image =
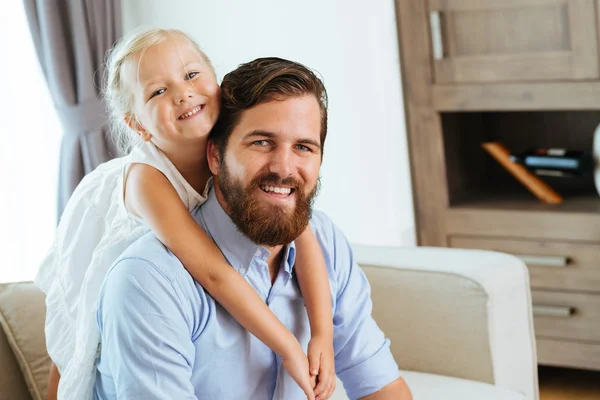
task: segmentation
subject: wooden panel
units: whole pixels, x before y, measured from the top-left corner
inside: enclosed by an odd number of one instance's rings
[[[600,343],[585,343],[573,341],[567,341],[537,338],[537,349],[538,363],[543,365],[567,367],[596,370],[600,370]]]
[[[599,64],[598,59],[599,55],[597,41],[596,11],[594,0],[588,0],[572,1],[568,1],[568,11],[572,54],[573,58],[570,64],[573,70],[572,75],[574,79],[599,78]]]
[[[401,59],[406,118],[415,210],[415,216],[417,227],[417,237],[419,245],[436,246],[446,246],[442,214],[448,202],[445,180],[444,148],[443,144],[440,117],[433,109],[431,97],[432,72],[430,63],[431,53],[427,20],[428,14],[425,1],[420,0],[395,0],[398,26],[398,38],[401,51]]]
[[[549,53],[544,54],[510,55],[482,56],[477,56],[451,59],[447,62],[443,61],[439,62],[436,68],[436,82],[444,83],[495,82],[523,80],[558,80],[574,75],[572,61],[573,56],[569,53]],[[499,68],[500,65],[509,66],[505,68]],[[541,64],[545,67],[540,68]]]
[[[567,79],[591,79],[599,77],[598,54],[595,9],[595,0],[515,1],[477,1],[467,0],[439,1],[429,0],[432,21],[430,25],[432,41],[438,50],[433,62],[436,82],[441,83],[540,81]]]
[[[513,8],[524,7],[528,6],[532,7],[539,6],[548,6],[564,4],[568,0],[429,0],[430,9],[435,10],[460,11],[479,11],[492,9]]]
[[[536,337],[556,339],[564,339],[586,341],[595,341],[600,342],[600,296],[592,294],[574,293],[551,291],[532,290],[532,301],[534,306],[564,307],[573,309],[573,315],[566,317],[542,316],[534,315],[534,324]]]
[[[558,206],[541,204],[537,200],[529,201],[519,201],[487,199],[481,202],[473,201],[455,206],[447,210],[445,216],[445,224],[448,235],[509,237],[518,238],[543,239],[547,240],[600,241],[600,203],[595,199],[571,200]]]
[[[501,111],[550,110],[567,110],[600,109],[600,82],[593,82],[551,83],[496,84],[442,85],[434,85],[432,92],[434,108],[439,111]]]
[[[496,9],[492,12],[473,12],[453,13],[447,16],[447,26],[448,32],[447,39],[455,42],[454,52],[451,48],[449,53],[457,57],[483,55],[534,55],[538,53],[556,52],[560,54],[571,50],[571,46],[567,5],[561,7],[529,8],[518,7],[501,10]],[[472,30],[474,26],[483,32],[483,36],[474,35]],[[544,30],[544,35],[539,35],[540,25]]]
[[[529,256],[529,259],[538,258],[538,262],[548,261],[546,265],[539,265],[535,263],[528,263],[531,285],[534,288],[556,289],[563,290],[580,290],[592,292],[600,292],[600,244],[549,241],[545,240],[517,240],[505,238],[471,237],[467,236],[452,236],[449,241],[450,247],[479,249],[497,251],[522,256]],[[563,259],[567,262],[565,266],[560,266],[552,261]]]

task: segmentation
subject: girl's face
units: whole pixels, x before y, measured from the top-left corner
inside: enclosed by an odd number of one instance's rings
[[[219,115],[220,107],[220,89],[213,70],[206,62],[198,51],[186,38],[175,36],[149,48],[144,52],[128,62],[123,67],[123,80],[130,83],[129,90],[133,91],[134,99],[133,117],[126,117],[126,121],[145,141],[151,140],[160,148],[167,150],[206,140]]]

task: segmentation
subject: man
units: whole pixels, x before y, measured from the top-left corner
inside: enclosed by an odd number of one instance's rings
[[[326,93],[321,81],[304,66],[286,60],[267,58],[247,63],[225,76],[222,85],[222,112],[208,144],[209,165],[214,175],[214,186],[206,203],[194,213],[194,218],[215,242],[233,268],[243,275],[276,315],[294,334],[305,349],[310,338],[310,326],[293,269],[296,250],[293,241],[310,222],[323,251],[328,271],[333,303],[334,344],[336,371],[351,398],[409,400],[411,396],[391,355],[389,344],[371,316],[370,288],[364,274],[354,262],[349,244],[340,230],[322,213],[311,214],[312,200],[317,191],[327,125]],[[109,272],[101,293],[98,315],[103,344],[95,391],[98,398],[114,399],[118,395],[128,399],[305,399],[304,394],[283,368],[273,352],[244,329],[195,282],[175,257],[150,233],[131,246]]]

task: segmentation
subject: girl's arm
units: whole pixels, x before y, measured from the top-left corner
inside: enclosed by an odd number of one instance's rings
[[[322,250],[309,225],[305,230],[295,241],[297,247],[295,269],[306,306],[311,327],[311,342],[309,346],[308,353],[311,375],[318,375],[318,385],[315,389],[315,395],[325,399],[331,396],[335,388],[335,373],[333,347],[333,321],[331,295],[328,275]]]
[[[196,280],[245,328],[279,355],[286,369],[310,399],[314,399],[313,388],[310,383],[307,359],[300,345],[294,336],[277,318],[243,277],[228,264],[217,246],[192,217],[168,179],[158,170],[146,164],[134,164],[130,167],[125,186],[125,203],[129,212],[144,219],[159,240],[176,255],[191,275]]]
[[[47,396],[47,400],[56,400],[57,398],[58,386],[60,378],[60,374],[56,365],[52,363],[50,368],[48,384]]]

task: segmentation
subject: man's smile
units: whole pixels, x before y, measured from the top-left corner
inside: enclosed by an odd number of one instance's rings
[[[295,197],[296,189],[289,187],[285,186],[265,185],[260,185],[259,188],[261,189],[260,191],[268,200],[277,202],[278,203],[287,203],[291,201],[295,201]]]

